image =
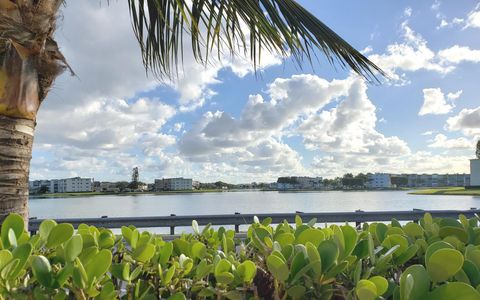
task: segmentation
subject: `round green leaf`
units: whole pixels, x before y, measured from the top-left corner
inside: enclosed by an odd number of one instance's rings
[[[169,242],[166,242],[162,247],[159,252],[160,256],[159,259],[159,263],[163,265],[164,265],[167,263],[171,256],[173,251],[173,243]]]
[[[19,238],[22,233],[23,233],[25,224],[23,219],[20,215],[16,214],[9,214],[4,220],[2,224],[1,225],[0,235],[1,235],[2,242],[5,248],[8,248],[11,244],[9,238],[9,232],[10,228],[12,230],[14,234],[15,240]]]
[[[413,222],[409,222],[403,227],[403,231],[409,236],[414,238],[417,237],[423,237],[424,231],[422,227],[420,225]]]
[[[3,269],[4,266],[11,261],[13,257],[12,253],[8,250],[7,250],[3,249],[5,250],[0,250],[0,270]]]
[[[138,261],[144,263],[148,262],[154,255],[155,253],[155,246],[152,244],[145,244],[140,246],[139,246],[133,251],[132,256]]]
[[[436,288],[430,293],[428,295],[428,299],[443,300],[461,299],[462,300],[480,300],[480,293],[471,286],[462,282],[450,282],[440,286]]]
[[[191,253],[194,259],[195,258],[202,259],[206,254],[207,253],[207,249],[205,245],[205,244],[201,243],[203,242],[195,241],[192,246]]]
[[[119,264],[112,264],[110,269],[113,276],[122,280],[127,281],[130,279],[130,263],[123,263]]]
[[[372,300],[376,299],[378,294],[376,285],[372,282],[368,280],[363,279],[358,282],[356,287],[355,288],[355,292],[359,300]]]
[[[395,245],[399,245],[400,246],[393,254],[394,257],[398,257],[406,251],[408,247],[408,241],[404,236],[397,234],[391,234],[386,237],[381,245],[389,249],[395,246]]]
[[[440,249],[454,249],[454,247],[450,244],[443,241],[438,241],[429,245],[426,251],[425,256],[425,264],[428,264],[428,261],[431,255],[436,251]]]
[[[465,252],[465,258],[469,260],[477,266],[477,268],[480,268],[480,250],[474,247],[468,246]]]
[[[285,247],[285,246],[293,243],[295,239],[295,236],[291,233],[280,233],[282,234],[278,234],[275,238],[275,242],[276,241],[283,247],[281,248]]]
[[[251,261],[250,260],[246,260],[237,267],[237,272],[240,274],[243,281],[244,282],[248,283],[252,282],[256,274],[257,269],[255,264]]]
[[[467,275],[470,281],[473,286],[478,286],[480,283],[480,271],[474,263],[467,259],[464,261],[464,265],[462,267],[463,270]]]
[[[191,256],[190,251],[190,243],[184,239],[178,238],[180,239],[176,239],[173,241],[173,245],[176,253],[179,257],[182,254],[189,256]]]
[[[215,276],[221,273],[227,272],[230,271],[231,267],[231,263],[229,261],[225,259],[221,259],[215,266],[215,268],[214,272]]]
[[[13,259],[18,259],[19,261],[18,265],[17,266],[14,271],[10,274],[11,278],[13,278],[17,277],[20,272],[22,271],[26,264],[32,252],[33,246],[29,243],[25,243],[15,248],[12,253]]]
[[[106,249],[103,249],[96,254],[85,266],[85,271],[87,275],[89,282],[92,282],[94,278],[99,279],[102,275],[106,273],[110,266],[112,262],[112,252]]]
[[[83,240],[81,235],[74,235],[66,242],[64,250],[65,259],[70,262],[74,261],[77,256],[82,252],[83,246]]]
[[[52,228],[49,235],[48,236],[46,246],[48,248],[53,248],[57,246],[62,244],[67,241],[73,236],[74,230],[73,226],[71,224],[65,223],[64,223],[56,225],[53,229]]]
[[[455,275],[462,267],[464,262],[464,258],[461,252],[457,250],[453,249],[441,249],[434,252],[430,257],[427,263],[427,270],[431,277],[433,282],[440,282],[445,281],[449,278]]]
[[[343,233],[345,244],[345,250],[344,255],[345,257],[350,255],[354,249],[357,243],[358,238],[358,234],[356,230],[352,227],[347,225],[340,227]]]
[[[113,235],[110,231],[106,230],[103,230],[98,237],[98,244],[100,248],[105,249],[109,249],[113,247],[115,242]]]
[[[321,258],[319,253],[317,249],[312,243],[308,242],[307,241],[306,247],[307,251],[307,255],[312,266],[312,268],[315,273],[315,274],[319,275],[322,273],[322,269]]]
[[[404,264],[414,257],[417,253],[419,248],[417,245],[411,245],[409,248],[396,258],[395,259],[395,264],[399,266],[403,265]]]
[[[308,242],[312,243],[315,247],[318,247],[323,240],[325,240],[325,236],[323,232],[321,230],[313,228],[308,228],[301,232],[297,238],[296,243],[305,245]]]
[[[401,299],[410,300],[423,300],[430,287],[430,278],[428,273],[422,265],[412,265],[405,270],[402,274],[400,278],[400,291]],[[411,282],[406,278],[411,277]]]
[[[290,287],[287,291],[288,295],[294,299],[303,299],[306,289],[303,285],[297,285]]]
[[[53,220],[49,219],[42,221],[39,227],[39,233],[42,240],[47,241],[49,235],[51,230],[57,225],[57,222]]]
[[[383,223],[376,223],[375,230],[375,235],[377,239],[380,243],[382,243],[386,236],[386,233],[388,229],[387,225],[386,225]]]
[[[440,228],[439,234],[441,238],[444,238],[450,236],[454,236],[458,238],[461,242],[466,243],[468,242],[468,235],[464,228],[451,226],[445,226]]]
[[[323,270],[326,271],[332,266],[336,263],[339,253],[339,251],[336,243],[331,240],[326,240],[321,243],[318,248],[319,253],[321,257],[322,267]]]
[[[229,284],[233,282],[234,280],[234,275],[229,272],[221,272],[223,273],[216,274],[215,277],[217,281],[218,282],[222,284]]]
[[[37,281],[41,284],[46,287],[50,287],[52,284],[53,278],[51,272],[51,266],[48,260],[48,259],[43,256],[34,256],[31,265],[33,274]]]
[[[442,218],[440,221],[440,227],[444,227],[448,226],[452,227],[463,228],[462,224],[456,219],[452,218]]]
[[[387,291],[388,287],[388,282],[384,277],[380,276],[375,276],[368,279],[368,280],[374,283],[377,289],[377,295],[381,296],[382,295]]]
[[[289,270],[287,265],[282,259],[277,256],[273,255],[269,255],[267,259],[267,267],[270,272],[278,281],[283,282],[288,278],[289,274]]]
[[[176,268],[175,265],[172,265],[167,271],[163,279],[163,283],[166,285],[168,285],[171,281],[175,273]]]

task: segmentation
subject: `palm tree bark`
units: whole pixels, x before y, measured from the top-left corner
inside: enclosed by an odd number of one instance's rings
[[[24,220],[28,220],[28,200],[29,194],[28,183],[29,169],[32,151],[34,129],[35,125],[34,121],[26,119],[13,118],[0,115],[0,220],[2,220],[10,213],[17,213],[23,216]]]
[[[22,215],[28,226],[29,170],[32,150],[36,116],[41,103],[45,98],[55,78],[68,66],[56,43],[53,38],[57,13],[62,0],[10,0],[0,2],[0,173],[0,223],[9,213],[16,213]]]
[[[13,45],[5,52],[0,72],[0,222],[10,213],[17,213],[23,216],[26,224],[28,220],[28,208],[29,186],[28,182],[30,161],[32,154],[33,139],[35,124],[35,119],[39,106],[39,91],[38,76],[34,62],[30,57],[22,57],[17,49]]]

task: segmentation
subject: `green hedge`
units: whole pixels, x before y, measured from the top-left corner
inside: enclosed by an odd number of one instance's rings
[[[355,299],[364,300],[387,299],[415,300],[430,299],[480,299],[480,230],[477,217],[469,219],[460,214],[459,219],[434,219],[427,213],[419,224],[411,222],[404,225],[393,219],[390,224],[378,223],[365,224],[360,231],[348,225],[318,228],[315,219],[305,223],[297,216],[295,227],[285,222],[275,226],[270,225],[271,219],[255,220],[248,230],[247,240],[237,240],[233,231],[222,228],[215,230],[208,225],[201,230],[196,222],[191,223],[194,231],[170,242],[163,241],[161,237],[148,232],[140,232],[132,226],[122,228],[120,236],[113,234],[111,230],[82,224],[76,232],[71,224],[58,224],[50,219],[41,223],[38,235],[30,236],[24,229],[24,222],[20,216],[12,214],[1,224],[0,263],[0,294],[2,299],[245,299]]]

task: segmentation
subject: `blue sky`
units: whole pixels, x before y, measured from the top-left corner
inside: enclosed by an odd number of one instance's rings
[[[129,22],[128,10],[122,0],[107,6],[93,1],[70,1],[64,9],[56,37],[62,50],[78,76],[61,75],[40,110],[31,169],[31,179],[77,176],[93,177],[97,180],[128,180],[132,167],[139,166],[142,181],[151,182],[154,178],[183,176],[206,182],[220,180],[232,182],[275,181],[278,176],[297,175],[332,177],[348,172],[437,173],[467,172],[476,141],[480,136],[480,109],[478,95],[478,80],[480,56],[480,3],[472,1],[300,1],[318,17],[387,72],[390,76],[379,84],[368,84],[348,70],[330,66],[321,54],[319,62],[299,68],[289,59],[284,60],[272,54],[264,53],[258,76],[254,75],[249,59],[224,57],[220,62],[204,67],[195,63],[191,53],[187,52],[183,72],[176,82],[158,82],[151,76],[146,76]]]

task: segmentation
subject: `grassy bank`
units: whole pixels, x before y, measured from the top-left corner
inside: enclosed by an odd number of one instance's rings
[[[438,188],[432,188],[415,190],[415,191],[409,193],[409,194],[420,195],[461,195],[480,196],[480,189],[466,189],[463,187],[442,187]]]
[[[141,195],[158,195],[179,194],[183,194],[204,193],[221,192],[224,190],[218,189],[206,189],[202,190],[189,190],[173,191],[151,192],[116,192],[118,193],[112,192],[81,192],[59,193],[51,193],[30,195],[30,198],[63,198],[82,197],[115,195],[116,196]]]

